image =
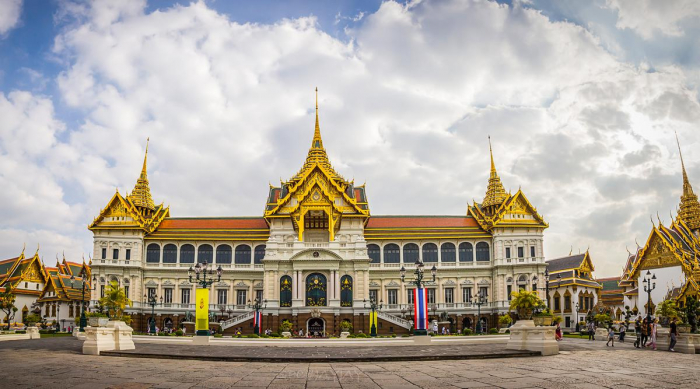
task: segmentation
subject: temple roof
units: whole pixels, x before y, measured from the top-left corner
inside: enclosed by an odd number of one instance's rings
[[[547,269],[550,274],[558,272],[565,270],[576,269],[580,267],[586,255],[585,253],[583,254],[578,254],[546,261]]]
[[[694,192],[689,180],[684,163],[680,143],[676,134],[679,151],[681,161],[683,181],[683,191],[681,196],[680,209],[677,217],[683,220],[691,230],[700,229],[700,202],[698,201],[698,197]]]
[[[489,145],[491,160],[491,166],[489,179],[486,194],[480,207],[487,209],[500,206],[509,196],[505,190],[501,182],[496,169],[495,166],[491,144],[489,135]]]
[[[229,218],[168,218],[164,219],[156,230],[150,234],[146,236],[146,239],[187,240],[197,239],[204,240],[245,240],[266,241],[269,236],[269,228],[267,223],[263,217],[233,217]]]
[[[371,216],[365,228],[365,240],[417,239],[452,239],[485,238],[492,237],[489,233],[483,230],[473,217],[468,216]]]
[[[147,174],[147,164],[148,142],[145,153],[142,170],[135,186],[131,194],[127,196],[137,207],[148,208],[146,209],[155,210],[155,205],[151,195]]]

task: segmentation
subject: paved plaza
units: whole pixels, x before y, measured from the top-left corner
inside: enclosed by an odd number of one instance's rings
[[[311,363],[211,362],[192,360],[173,360],[86,356],[79,353],[80,343],[71,338],[55,338],[30,341],[16,341],[0,342],[0,354],[4,356],[2,387],[15,388],[240,388],[513,388],[697,388],[700,381],[700,355],[693,355],[633,349],[629,343],[612,348],[605,347],[605,343],[566,338],[561,344],[562,353],[558,356],[456,361]],[[214,349],[226,349],[233,353],[247,353],[239,347],[210,347]],[[314,353],[314,349],[297,349],[296,353]]]

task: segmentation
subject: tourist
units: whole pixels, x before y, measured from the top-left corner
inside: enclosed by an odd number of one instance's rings
[[[652,350],[656,350],[657,329],[658,328],[657,323],[658,323],[658,319],[653,319],[650,328],[649,337],[650,335],[650,341],[649,345],[654,349]]]
[[[626,332],[626,327],[624,323],[621,323],[619,329],[619,341],[624,344],[624,340]]]
[[[187,335],[186,334],[186,328],[184,325],[182,328],[183,336]]]
[[[606,344],[606,346],[610,346],[610,342],[612,342],[612,347],[614,347],[614,340],[615,334],[612,325],[608,327],[608,340]]]
[[[647,346],[648,337],[649,333],[649,324],[647,320],[647,318],[644,318],[642,322],[641,331],[641,346],[644,348],[648,347]]]
[[[588,340],[590,341],[594,341],[595,339],[595,325],[593,321],[589,322],[587,326],[589,338]]]
[[[304,333],[303,329],[300,329],[299,331],[299,335],[300,337],[304,337]]]
[[[562,340],[563,336],[562,335],[562,330],[559,322],[556,323],[555,336],[555,340],[559,341]]]
[[[441,331],[442,335],[446,335],[446,330],[444,326],[443,326]]]
[[[641,348],[641,317],[638,317],[635,321],[635,329],[636,339],[634,343],[634,347],[637,348]]]
[[[675,352],[674,346],[676,345],[678,333],[677,330],[676,318],[674,317],[671,322],[670,325],[670,330],[669,334],[670,338],[669,347],[669,351],[674,352]]]

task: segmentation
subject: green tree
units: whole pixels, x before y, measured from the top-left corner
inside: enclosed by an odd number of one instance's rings
[[[670,320],[674,318],[678,318],[680,317],[678,309],[675,300],[669,299],[670,300],[665,300],[657,306],[655,314],[660,317],[666,318],[666,319]]]
[[[11,323],[15,315],[18,310],[15,306],[16,297],[13,293],[5,291],[0,293],[0,310],[5,314],[7,322],[7,327],[9,331]]]
[[[544,302],[539,297],[536,291],[528,291],[521,289],[517,292],[512,292],[512,298],[509,309],[514,310],[518,313],[519,319],[524,320],[528,320],[532,319],[533,311],[544,308]]]
[[[122,320],[124,315],[124,311],[126,307],[131,305],[132,301],[127,298],[124,288],[121,288],[116,281],[112,281],[106,288],[104,297],[100,298],[99,303],[106,308],[109,316],[114,319]]]
[[[700,313],[700,301],[694,296],[690,296],[686,298],[685,305],[682,309],[687,322],[691,327],[691,332],[696,333],[698,332],[698,316]]]

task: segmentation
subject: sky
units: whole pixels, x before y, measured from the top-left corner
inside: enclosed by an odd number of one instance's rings
[[[366,186],[372,215],[465,215],[469,204],[483,200],[490,167],[488,139],[491,135],[496,166],[507,191],[522,190],[551,226],[545,232],[545,256],[550,259],[590,249],[598,277],[619,275],[629,250],[645,242],[654,222],[669,223],[677,208],[683,184],[675,136],[677,132],[691,183],[700,191],[700,3],[694,0],[492,1],[443,0],[405,1],[144,1],[0,0],[0,258],[11,258],[40,245],[42,258],[49,266],[62,251],[72,261],[90,253],[93,241],[87,226],[116,191],[130,192],[138,177],[149,137],[149,180],[155,202],[169,204],[172,216],[261,216],[269,187],[293,176],[302,165],[314,131],[314,87],[319,89],[319,115],[324,144],[337,172]]]

